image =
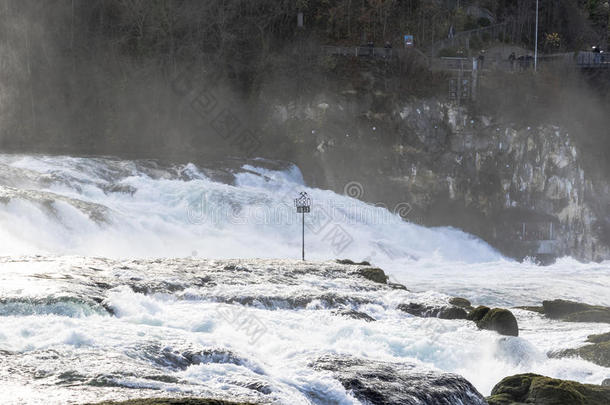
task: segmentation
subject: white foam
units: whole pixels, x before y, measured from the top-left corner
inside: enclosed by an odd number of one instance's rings
[[[53,176],[62,181],[26,186],[103,206],[109,210],[104,222],[97,222],[68,202],[54,202],[50,206],[17,198],[0,205],[0,254],[15,256],[25,254],[106,256],[111,257],[174,257],[195,255],[212,258],[300,258],[301,223],[291,203],[298,191],[308,191],[314,202],[314,212],[321,213],[322,226],[309,221],[306,236],[308,258],[322,260],[345,256],[356,260],[369,259],[414,291],[420,300],[432,303],[444,302],[447,294],[466,297],[476,304],[504,306],[539,304],[542,299],[564,298],[609,306],[610,262],[582,264],[565,257],[547,268],[505,259],[485,242],[452,228],[427,228],[403,221],[391,212],[330,191],[306,187],[296,166],[280,172],[247,165],[232,185],[214,181],[192,164],[173,170],[143,169],[135,163],[97,159],[27,156],[0,156],[0,163]],[[555,377],[597,384],[609,376],[607,369],[579,359],[548,359],[547,351],[583,345],[588,334],[605,332],[605,325],[569,324],[548,320],[530,312],[514,310],[522,330],[520,338],[504,338],[492,332],[480,331],[470,322],[414,318],[394,309],[405,296],[388,295],[383,302],[360,307],[379,320],[370,323],[335,316],[311,303],[308,309],[271,311],[255,308],[243,309],[266,325],[265,337],[253,344],[250,337],[218,315],[221,304],[196,300],[181,301],[165,295],[147,296],[121,288],[111,291],[106,302],[115,312],[115,317],[86,313],[71,318],[58,311],[43,315],[3,317],[0,327],[0,349],[25,353],[54,348],[75,357],[91,351],[109,353],[109,361],[88,365],[92,374],[110,373],[138,345],[158,344],[162,347],[221,347],[243,355],[252,365],[217,364],[192,366],[177,375],[182,378],[208,383],[215,392],[226,390],[232,380],[255,374],[280,391],[273,393],[283,403],[305,403],[303,392],[318,392],[342,405],[358,403],[331,376],[312,372],[307,363],[316,356],[327,352],[349,354],[380,360],[413,362],[423,369],[430,367],[463,375],[485,395],[503,377],[521,372],[536,372]],[[57,291],[59,281],[31,278],[25,286],[15,282],[8,274],[35,270],[53,275],[44,264],[23,262],[5,266],[0,274],[4,295],[17,296],[26,288],[44,297]],[[338,226],[352,241],[340,252],[335,250],[328,233]],[[71,394],[68,388],[57,386],[29,396],[33,402],[41,392],[60,403]],[[0,387],[20,399],[29,395],[4,375],[0,366]],[[178,387],[135,379],[123,381],[127,385],[142,387],[150,384],[167,391]],[[133,188],[134,194],[106,192],[111,185]],[[92,387],[77,402],[99,398]],[[193,387],[194,392],[206,393],[205,387]],[[33,367],[52,367],[42,363],[33,363]]]

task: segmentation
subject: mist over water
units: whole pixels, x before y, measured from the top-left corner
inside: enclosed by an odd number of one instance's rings
[[[588,334],[606,332],[604,324],[574,324],[552,321],[532,312],[514,309],[521,331],[519,338],[504,337],[490,331],[479,331],[471,322],[415,318],[395,309],[398,302],[444,303],[451,296],[467,297],[475,305],[510,306],[536,304],[545,299],[564,298],[609,306],[610,262],[584,264],[566,257],[547,267],[507,260],[483,241],[456,229],[423,227],[408,222],[408,207],[376,207],[334,192],[306,187],[298,167],[255,159],[228,169],[197,167],[192,164],[164,167],[149,161],[127,161],[118,159],[0,155],[0,254],[7,257],[2,261],[0,349],[20,353],[28,367],[47,370],[51,382],[83,360],[89,365],[79,372],[103,385],[152,389],[157,393],[218,394],[230,386],[233,394],[256,399],[235,381],[259,379],[273,388],[273,396],[282,403],[307,403],[312,392],[323,393],[332,404],[359,403],[330,376],[311,372],[306,366],[313,356],[331,352],[388,361],[413,361],[417,369],[459,373],[486,396],[501,378],[520,372],[535,372],[550,376],[598,384],[609,375],[607,369],[579,359],[549,359],[546,352],[583,345]],[[209,259],[242,258],[300,259],[301,247],[301,218],[295,211],[292,200],[303,190],[313,199],[312,213],[306,216],[306,259],[322,261],[345,257],[373,262],[410,290],[369,296],[337,281],[307,278],[307,283],[281,292],[270,282],[219,287],[211,292],[192,285],[179,273],[186,265],[161,262],[156,272],[144,272],[127,259],[139,257]],[[273,296],[273,308],[256,305],[246,310],[265,325],[265,338],[253,345],[246,334],[217,316],[219,304],[211,295],[223,297]],[[77,392],[61,385],[41,384],[35,391],[24,390],[22,381],[0,366],[0,390],[17,402],[49,399],[53,403],[99,399],[100,391],[90,387]],[[183,351],[194,347],[225,348],[244,357],[238,362],[213,362],[172,369],[153,381],[135,377],[145,371],[156,374],[165,360],[155,358],[166,349]],[[367,298],[368,302],[351,306],[378,319],[371,323],[333,316],[324,303],[314,300],[302,309],[279,303],[313,288],[328,293]],[[100,275],[155,284],[185,283],[186,291],[144,295],[126,287],[111,288],[103,303],[115,313],[109,317],[100,306],[88,301],[91,286],[78,283]],[[132,392],[119,389],[102,391],[109,399],[129,398]],[[49,350],[61,351],[61,361],[51,362],[36,357]],[[291,269],[290,261],[272,265],[261,262],[260,269],[284,268]],[[97,259],[79,256],[123,259],[124,267]],[[96,360],[100,353],[110,353],[105,361]]]
[[[299,191],[307,191],[313,200],[313,213],[306,216],[308,258],[318,260],[334,258],[338,255],[360,259],[377,257],[375,261],[436,257],[443,260],[474,262],[498,260],[501,256],[480,240],[457,230],[447,228],[429,229],[405,222],[389,208],[375,207],[329,191],[309,188],[304,184],[299,170],[294,165],[283,171],[270,170],[248,164],[237,170],[232,184],[221,182],[191,164],[168,168],[160,168],[150,163],[85,158],[25,156],[1,156],[0,164],[16,191],[5,189],[3,193],[15,193],[15,198],[9,198],[2,212],[2,221],[11,232],[4,235],[1,253],[10,255],[25,253],[97,255],[108,257],[181,257],[196,254],[202,257],[233,258],[265,257],[286,258],[300,258],[301,219],[292,205]],[[335,247],[327,234],[338,227],[344,234],[346,242]],[[59,195],[66,198],[49,206],[43,202]],[[25,190],[36,190],[36,196],[18,195]],[[21,226],[11,228],[18,220]],[[85,203],[83,208],[74,201]]]
[[[610,306],[610,298],[604,289],[610,284],[609,263],[581,263],[569,258],[559,259],[553,266],[541,267],[531,262],[519,263],[504,257],[480,239],[453,228],[427,228],[409,222],[409,205],[393,207],[374,206],[334,192],[306,187],[298,167],[288,164],[270,169],[267,161],[249,162],[224,170],[200,168],[192,164],[163,167],[151,161],[128,161],[109,158],[87,158],[28,155],[1,155],[0,162],[3,202],[0,212],[0,254],[10,256],[27,254],[96,256],[113,258],[160,257],[227,258],[276,258],[299,259],[301,255],[301,216],[295,212],[292,200],[305,190],[313,200],[312,213],[305,216],[306,257],[310,260],[327,260],[346,257],[357,261],[367,260],[389,272],[400,282],[413,288],[438,289],[488,305],[530,305],[548,298],[564,298]]]

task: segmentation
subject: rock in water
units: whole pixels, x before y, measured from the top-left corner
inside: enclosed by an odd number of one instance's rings
[[[610,387],[610,378],[607,378],[602,381],[601,385],[604,386]]]
[[[587,341],[593,343],[598,343],[609,342],[610,340],[610,332],[606,332],[608,333],[588,335],[587,340]]]
[[[610,387],[578,383],[573,381],[555,379],[535,374],[520,374],[504,378],[492,389],[491,396],[487,398],[489,405],[506,405],[515,404],[550,405],[605,405],[610,404]]]
[[[337,259],[336,262],[340,264],[349,265],[359,265],[370,266],[370,262],[367,261],[355,262],[349,259]]]
[[[476,308],[468,314],[467,319],[476,322],[480,321],[490,310],[490,308],[486,306],[479,306]]]
[[[603,342],[589,345],[577,349],[578,354],[584,359],[592,362],[601,366],[610,368],[610,342]]]
[[[482,329],[493,330],[503,335],[514,336],[518,336],[518,326],[517,321],[513,314],[507,309],[495,308],[490,310],[477,322],[477,326]]]
[[[571,301],[556,299],[558,300],[547,301],[543,301],[544,313],[550,318],[555,319],[559,319],[573,313],[584,311],[589,309],[589,305]]]
[[[576,302],[557,299],[559,300],[547,301],[543,301],[544,314],[551,319],[558,319],[570,322],[595,322],[610,323],[610,307],[597,306]]]
[[[397,308],[414,316],[427,318],[428,317],[436,317],[442,319],[467,319],[467,312],[462,308],[451,306],[432,306],[416,303],[410,303],[408,304],[400,304]]]
[[[375,282],[384,284],[387,282],[388,278],[384,271],[379,268],[367,267],[359,270],[358,273],[362,276],[367,279]]]
[[[343,310],[339,310],[333,311],[333,314],[350,318],[359,320],[363,320],[367,322],[373,322],[377,320],[375,319],[369,315],[363,312],[350,309],[341,309]]]
[[[584,359],[591,362],[604,367],[610,367],[610,332],[602,334],[588,336],[587,341],[593,344],[591,344],[574,349],[569,349],[550,354],[551,357],[564,357],[579,356]]]
[[[316,369],[331,371],[335,377],[339,380],[346,390],[351,390],[356,398],[364,403],[374,405],[419,405],[424,404],[447,405],[461,404],[476,405],[484,405],[485,401],[479,392],[465,379],[459,375],[419,369],[413,364],[384,362],[346,356],[328,355],[316,360],[312,366]]]
[[[148,398],[144,399],[135,399],[117,402],[111,401],[102,402],[94,404],[85,404],[88,405],[256,405],[251,403],[239,402],[231,402],[213,399],[193,398]]]
[[[450,304],[454,306],[463,308],[467,309],[472,308],[470,301],[464,298],[458,297],[454,297],[449,300]]]

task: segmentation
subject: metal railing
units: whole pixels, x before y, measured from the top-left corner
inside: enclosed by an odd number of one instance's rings
[[[399,49],[375,47],[363,46],[350,47],[330,46],[323,46],[322,50],[324,54],[329,55],[351,56],[358,57],[360,56],[365,57],[390,58],[398,56],[401,50]]]
[[[458,57],[442,57],[434,59],[431,64],[431,68],[439,70],[452,70],[471,71],[473,68],[473,63],[472,58]]]
[[[584,52],[579,52],[576,56],[576,64],[581,67],[592,68],[610,68],[610,56],[606,53]]]
[[[470,49],[470,41],[474,36],[483,41],[497,40],[501,39],[504,40],[513,37],[511,27],[512,21],[507,21],[502,23],[476,29],[458,32],[449,37],[436,42],[428,47],[428,53],[434,55],[442,49],[447,48],[462,47],[466,49]]]

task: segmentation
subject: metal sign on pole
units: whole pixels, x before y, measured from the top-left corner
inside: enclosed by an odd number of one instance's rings
[[[300,192],[299,197],[294,200],[294,203],[298,213],[302,213],[302,260],[305,261],[304,246],[304,213],[310,213],[311,209],[311,200],[306,192]]]

